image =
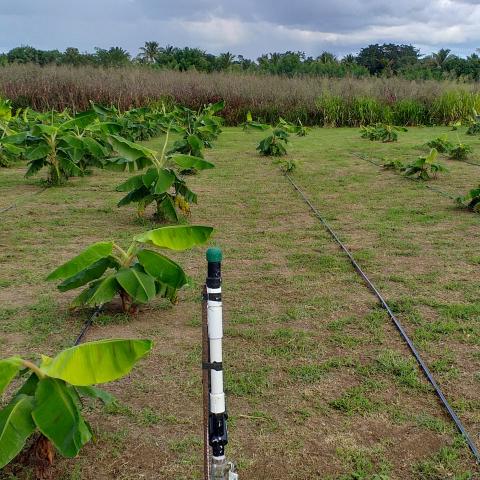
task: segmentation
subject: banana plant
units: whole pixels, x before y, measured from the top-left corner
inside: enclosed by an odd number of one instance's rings
[[[0,122],[9,124],[8,123],[12,117],[12,108],[10,100],[6,99],[4,99],[0,97]]]
[[[137,212],[139,217],[143,217],[146,208],[152,203],[156,203],[156,211],[155,216],[158,221],[179,222],[179,211],[188,216],[190,209],[190,204],[197,203],[197,195],[189,189],[185,181],[179,174],[174,167],[182,171],[192,169],[196,171],[213,168],[213,164],[199,157],[183,154],[178,154],[167,156],[165,152],[168,141],[168,130],[162,151],[159,156],[155,151],[116,136],[111,136],[110,140],[114,150],[123,155],[112,160],[114,168],[132,171],[150,166],[145,173],[133,176],[116,188],[117,191],[128,192],[118,203],[119,207],[132,203],[137,203]]]
[[[456,144],[452,144],[448,150],[448,155],[450,159],[463,161],[467,159],[469,154],[473,151],[470,145],[459,142]]]
[[[434,148],[440,153],[446,153],[450,151],[450,150],[453,146],[452,142],[448,141],[446,133],[430,141],[425,144],[430,148]]]
[[[392,170],[396,172],[400,172],[404,171],[406,167],[405,166],[401,161],[397,159],[391,160],[384,159],[383,163],[382,164],[382,168],[386,170]]]
[[[379,123],[369,126],[360,126],[361,137],[366,138],[372,141],[381,141],[385,143],[394,142],[398,141],[398,132],[405,132],[408,130],[404,127],[397,126],[386,124]]]
[[[0,393],[1,395],[15,378],[20,377],[25,380],[6,406],[0,410],[0,469],[13,460],[21,451],[29,437],[38,432],[47,440],[47,458],[52,462],[54,452],[52,445],[65,457],[75,457],[83,446],[92,439],[92,430],[82,414],[81,396],[85,396],[101,400],[105,403],[115,402],[114,396],[94,385],[115,381],[127,375],[138,361],[151,351],[152,345],[151,340],[121,339],[111,339],[87,343],[63,350],[54,357],[43,355],[38,363],[16,356],[0,360]]]
[[[212,142],[219,136],[223,122],[222,117],[215,115],[225,107],[224,100],[205,106],[196,112],[185,107],[176,107],[173,115],[175,120],[174,123],[177,132],[182,133],[182,138],[174,143],[172,148],[167,154],[173,154],[178,153],[203,158],[203,148],[212,148]]]
[[[289,140],[290,134],[295,134],[298,136],[304,136],[307,134],[307,130],[298,119],[298,124],[290,123],[280,117],[276,125],[272,126],[253,120],[251,113],[248,111],[246,121],[243,125],[243,130],[253,129],[263,131],[271,130],[268,136],[261,140],[256,149],[259,153],[265,156],[273,156],[277,157],[286,155],[287,153],[286,146]]]
[[[419,157],[414,161],[407,165],[406,166],[404,172],[405,175],[411,177],[415,177],[421,180],[428,180],[436,177],[439,172],[448,172],[448,169],[436,161],[438,154],[437,150],[434,147],[427,156],[423,157]]]
[[[206,243],[214,229],[204,226],[169,226],[152,230],[134,237],[126,251],[113,241],[96,242],[67,262],[60,266],[48,276],[46,280],[62,280],[57,289],[63,292],[88,285],[72,302],[72,307],[91,306],[106,304],[119,294],[124,313],[136,314],[138,306],[148,302],[158,295],[176,303],[178,290],[188,283],[188,279],[183,269],[176,263],[162,254],[145,246],[151,245],[163,249],[182,251]]]
[[[84,174],[88,165],[101,166],[103,158],[109,154],[106,141],[102,145],[101,134],[96,140],[93,129],[87,132],[86,128],[96,120],[95,112],[88,111],[60,123],[44,124],[37,124],[33,126],[28,136],[28,147],[25,154],[28,164],[27,177],[34,175],[44,167],[48,167],[48,184],[55,186],[61,184],[71,176]]]
[[[17,133],[9,128],[5,128],[0,136],[0,167],[7,167],[17,160],[23,157],[25,150],[25,142],[28,135],[26,132]]]
[[[460,196],[455,199],[458,205],[465,207],[475,212],[480,213],[480,185],[475,188],[470,190],[465,196]]]

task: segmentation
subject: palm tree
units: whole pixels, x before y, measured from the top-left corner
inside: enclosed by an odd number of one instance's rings
[[[155,41],[147,41],[143,47],[140,47],[140,52],[139,57],[148,63],[154,63],[158,54],[160,51],[159,43]]]
[[[446,62],[450,57],[450,54],[451,50],[442,48],[436,53],[432,53],[432,59],[434,63],[438,68],[442,68]]]
[[[235,59],[235,55],[228,51],[224,53],[220,53],[218,57],[218,63],[221,69],[224,70],[228,69],[233,63]]]
[[[321,55],[317,57],[317,60],[321,63],[325,64],[330,63],[335,63],[337,60],[334,54],[330,53],[331,52],[324,51]]]
[[[356,62],[356,57],[352,54],[347,54],[342,58],[341,62],[348,65],[355,64]]]

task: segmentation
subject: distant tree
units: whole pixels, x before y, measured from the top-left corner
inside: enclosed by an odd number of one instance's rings
[[[360,52],[357,58],[357,63],[364,66],[369,70],[371,74],[377,75],[383,73],[389,73],[396,74],[400,69],[417,62],[419,58],[419,50],[410,45],[382,44],[384,45],[374,44],[364,48]]]
[[[341,63],[345,64],[346,65],[352,65],[356,63],[356,57],[352,54],[347,54],[341,59]]]
[[[130,61],[130,55],[127,51],[120,47],[112,47],[108,50],[96,47],[95,48],[95,57],[99,65],[107,67],[116,67],[123,66],[127,65]]]
[[[222,53],[221,52],[217,58],[217,63],[218,69],[222,70],[226,70],[233,65],[233,64],[235,60],[235,55],[227,51],[228,52]]]
[[[441,49],[436,53],[432,53],[431,57],[435,66],[441,69],[444,67],[445,63],[449,60],[451,51],[450,49]]]
[[[38,50],[30,46],[21,46],[11,49],[7,54],[7,56],[9,63],[38,63]]]
[[[316,60],[321,63],[326,64],[331,63],[335,63],[338,61],[337,60],[334,54],[330,53],[331,52],[324,51],[318,56]]]
[[[155,41],[149,41],[145,42],[144,46],[140,48],[140,52],[139,57],[144,61],[148,63],[154,63],[160,51],[159,43]]]

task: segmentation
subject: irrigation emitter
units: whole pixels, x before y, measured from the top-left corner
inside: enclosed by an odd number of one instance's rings
[[[237,480],[238,476],[235,465],[226,459],[225,448],[228,442],[227,416],[223,376],[223,359],[222,352],[223,330],[221,274],[222,251],[218,248],[209,248],[206,255],[208,266],[208,271],[205,286],[203,290],[203,313],[202,317],[203,329],[203,345],[202,360],[203,382],[204,442],[204,480]]]

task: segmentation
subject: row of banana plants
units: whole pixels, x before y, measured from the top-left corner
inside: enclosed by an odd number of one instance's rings
[[[0,158],[5,166],[15,159],[23,158],[28,161],[27,178],[44,169],[48,170],[47,185],[52,186],[63,184],[69,177],[90,174],[93,167],[132,172],[148,168],[145,174],[135,176],[117,187],[118,191],[129,192],[117,205],[122,206],[133,202],[138,205],[138,215],[143,216],[146,207],[152,203],[156,204],[155,217],[162,221],[179,222],[179,211],[187,215],[190,211],[190,205],[197,202],[197,195],[186,186],[185,176],[215,166],[204,159],[204,149],[212,147],[212,143],[221,132],[221,118],[215,114],[225,106],[222,101],[195,111],[179,106],[167,111],[165,107],[151,109],[145,108],[119,112],[115,107],[107,108],[92,103],[92,109],[72,117],[67,112],[47,114],[39,114],[30,110],[18,111],[13,115],[9,103],[4,101],[0,106]],[[164,149],[160,153],[136,143],[158,133],[166,133]],[[166,152],[170,132],[176,133],[180,138],[174,142],[172,148]]]
[[[197,197],[186,185],[185,176],[214,166],[204,159],[204,150],[211,147],[221,130],[221,120],[215,115],[223,106],[223,101],[195,112],[182,107],[154,112],[143,109],[121,113],[114,108],[105,108],[92,104],[92,109],[72,117],[68,112],[52,113],[49,117],[26,110],[13,114],[4,101],[7,108],[0,108],[0,154],[28,160],[27,175],[32,175],[47,166],[49,172],[49,185],[56,185],[75,175],[85,174],[89,168],[96,167],[137,173],[116,188],[128,194],[120,200],[119,206],[136,202],[140,216],[151,202],[156,203],[156,215],[162,220],[179,221],[178,210],[188,214],[189,204],[196,202]],[[117,380],[128,374],[136,363],[152,349],[150,340],[112,339],[88,343],[67,349],[52,358],[42,355],[39,362],[14,356],[0,361],[0,396],[7,390],[13,391],[10,400],[0,412],[0,469],[10,463],[25,446],[32,435],[36,435],[28,453],[34,458],[41,458],[40,465],[51,464],[56,451],[67,457],[74,457],[93,436],[92,429],[82,414],[83,396],[98,399],[107,404],[115,403],[115,397],[95,385]],[[59,282],[58,289],[62,292],[83,288],[70,304],[72,308],[104,306],[119,297],[124,313],[132,315],[137,314],[140,306],[159,296],[177,304],[179,290],[191,281],[180,265],[164,254],[163,250],[182,251],[204,244],[212,236],[213,228],[199,225],[169,225],[134,236],[128,246],[109,240],[96,242],[50,273],[46,280]],[[161,132],[166,133],[162,152],[149,149],[136,142]],[[170,132],[176,132],[180,138],[167,150]]]

